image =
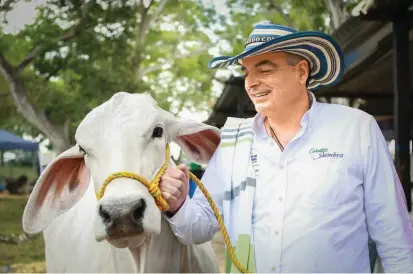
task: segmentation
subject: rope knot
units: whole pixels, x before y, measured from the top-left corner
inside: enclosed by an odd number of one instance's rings
[[[167,211],[169,208],[169,206],[164,198],[162,197],[160,189],[157,183],[151,183],[148,188],[149,191],[152,196],[155,200],[156,204],[161,211]]]
[[[160,195],[160,190],[158,186],[154,184],[151,184],[148,190],[149,190],[150,193],[155,199],[159,197]]]

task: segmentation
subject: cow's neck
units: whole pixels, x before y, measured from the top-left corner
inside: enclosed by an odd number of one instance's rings
[[[161,232],[156,236],[151,237],[143,243],[144,244],[137,248],[130,249],[132,255],[133,255],[137,268],[137,272],[141,273],[146,272],[158,273],[167,272],[180,272],[181,258],[180,252],[183,247],[177,240],[170,228],[168,222],[162,217],[161,228]]]
[[[166,221],[163,216],[161,219],[161,231],[158,235],[151,237],[147,240],[138,248],[129,249],[134,258],[138,273],[150,272],[154,273],[171,272],[180,272],[180,268],[183,250],[185,247],[179,243],[172,231],[167,220]],[[169,162],[169,167],[176,167],[176,165],[171,158]]]

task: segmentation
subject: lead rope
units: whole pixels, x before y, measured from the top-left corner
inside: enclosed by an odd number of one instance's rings
[[[107,177],[99,192],[94,193],[99,201],[103,196],[106,188],[109,183],[113,180],[117,178],[129,178],[134,179],[140,182],[146,186],[153,197],[158,207],[162,211],[166,211],[170,208],[166,201],[162,196],[159,187],[159,183],[162,176],[165,172],[168,166],[170,154],[170,148],[168,143],[166,146],[165,162],[152,182],[141,176],[127,171],[116,172]],[[209,203],[212,209],[217,220],[225,242],[228,253],[232,262],[237,268],[240,272],[245,273],[249,273],[249,271],[241,265],[235,254],[233,247],[230,241],[228,233],[218,209],[213,200],[211,196],[202,183],[193,173],[189,171],[189,176],[197,185],[205,196]]]

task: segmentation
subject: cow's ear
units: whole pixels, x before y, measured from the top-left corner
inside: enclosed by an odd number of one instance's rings
[[[35,185],[27,203],[23,215],[23,228],[26,233],[39,233],[55,218],[69,209],[76,203],[77,203],[84,194],[89,185],[90,178],[90,174],[89,170],[85,164],[84,157],[80,151],[78,144],[56,157],[46,168],[42,173]]]
[[[179,118],[170,115],[166,125],[169,138],[177,143],[190,158],[195,162],[202,164],[207,163],[211,159],[220,142],[220,131],[218,128],[199,122],[187,119]]]

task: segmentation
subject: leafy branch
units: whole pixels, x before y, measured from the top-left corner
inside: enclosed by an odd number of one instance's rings
[[[151,0],[148,6],[146,8],[144,5],[144,1],[142,0],[140,2],[141,6],[140,11],[140,21],[138,33],[137,46],[138,57],[135,63],[136,67],[139,68],[142,60],[142,57],[144,53],[144,47],[145,39],[149,30],[150,25],[157,19],[164,9],[168,1],[169,0],[164,0],[159,3],[159,5],[156,10],[152,16],[149,15],[149,11],[152,6],[155,0]]]
[[[282,7],[278,4],[276,0],[270,0],[269,3],[269,8],[270,10],[273,9],[277,11],[284,19],[288,24],[289,26],[293,28],[298,29],[297,25],[295,24],[293,20],[288,14],[283,11]]]
[[[78,23],[61,36],[53,40],[52,43],[48,43],[48,45],[44,44],[40,44],[34,47],[17,67],[16,70],[18,74],[26,67],[37,57],[43,54],[52,48],[60,42],[66,42],[76,37],[80,32],[80,31],[85,29],[87,18],[88,13],[90,8],[96,1],[90,1],[89,3],[85,4],[79,12],[81,16]]]
[[[190,57],[194,57],[200,54],[201,54],[210,48],[214,44],[206,44],[194,51],[186,53],[180,54],[179,54],[165,62],[156,64],[151,66],[149,66],[139,71],[138,75],[141,77],[153,72],[160,70],[165,66],[172,66],[174,62],[180,59],[182,59]]]

